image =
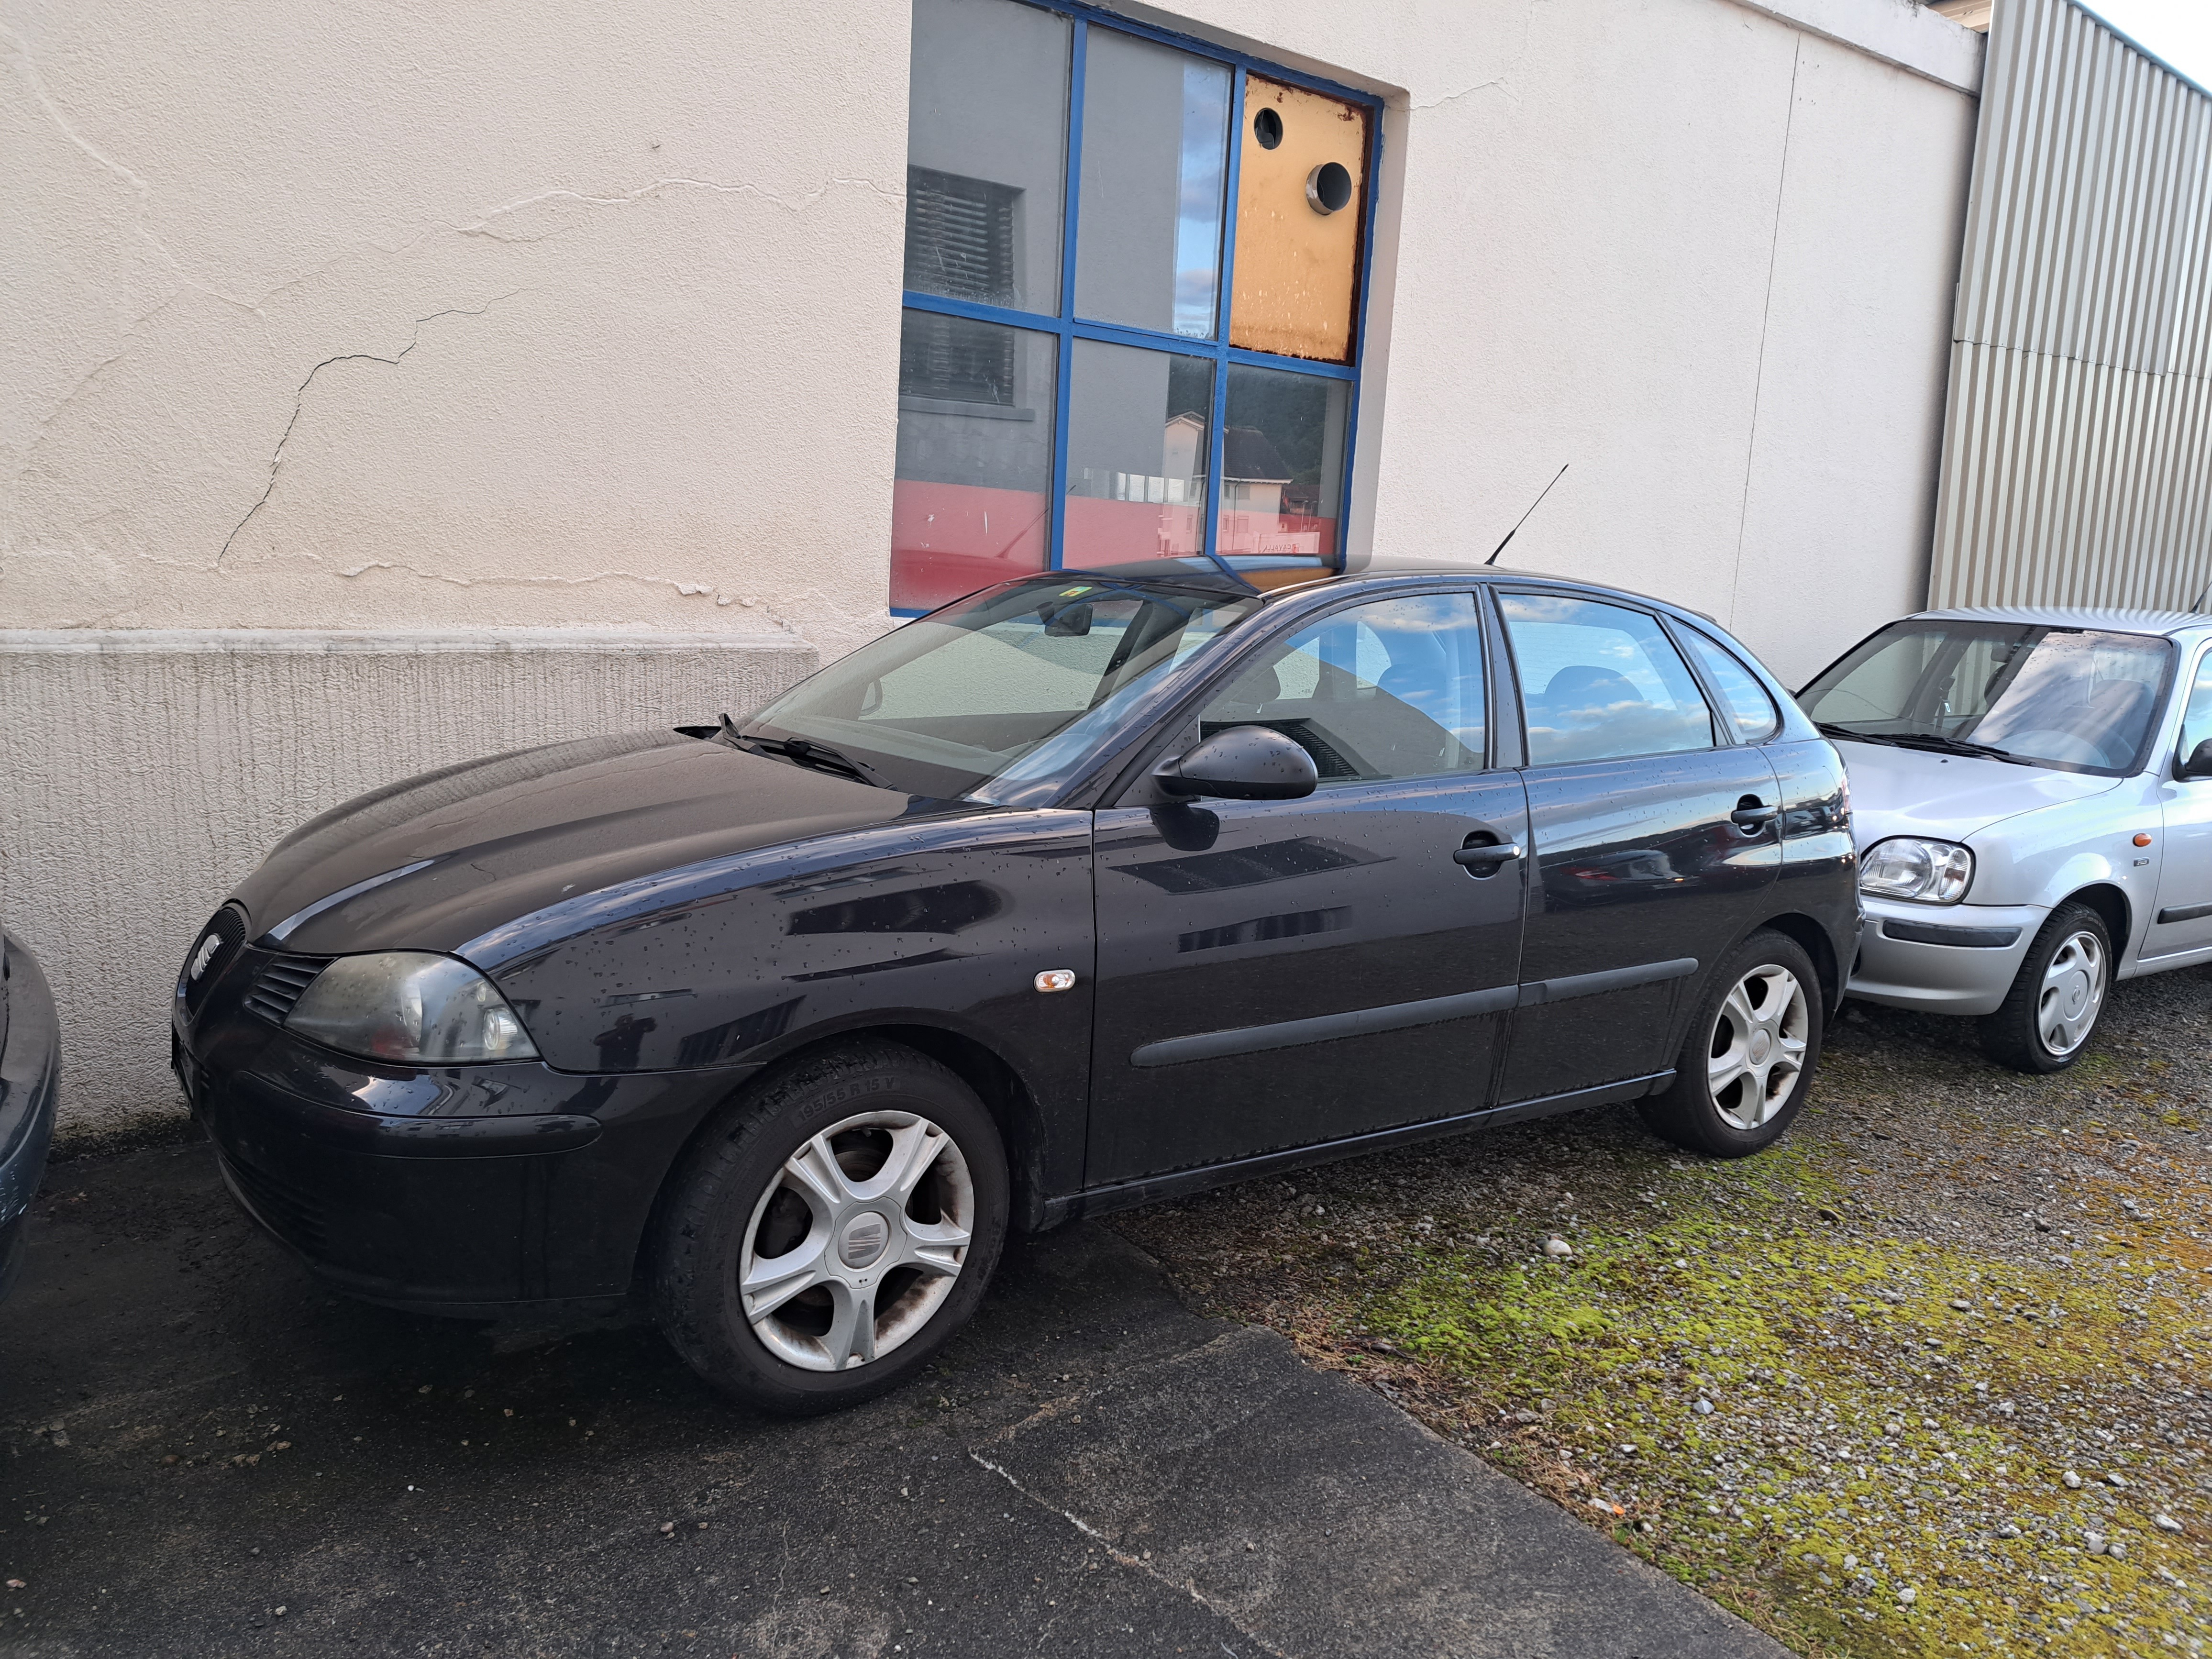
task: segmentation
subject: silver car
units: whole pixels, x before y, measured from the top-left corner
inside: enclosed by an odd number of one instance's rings
[[[1844,755],[1850,782],[1864,919],[1849,994],[1878,1004],[1980,1018],[1983,1048],[1996,1060],[2034,1073],[2069,1066],[2089,1042],[2113,980],[2212,961],[2212,616],[2030,606],[1928,611],[1891,623],[1856,647],[1805,687],[1799,701]]]

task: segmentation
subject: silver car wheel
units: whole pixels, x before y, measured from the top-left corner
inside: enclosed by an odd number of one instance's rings
[[[2060,944],[2044,974],[2038,999],[2036,1028],[2039,1040],[2054,1058],[2069,1055],[2085,1042],[2097,1018],[2106,988],[2106,953],[2100,939],[2086,929],[2072,933]]]
[[[1771,963],[1751,969],[1730,989],[1717,1014],[1708,1048],[1708,1091],[1722,1120],[1739,1130],[1754,1130],[1767,1122],[1784,1104],[1803,1069],[1810,1028],[1810,1013],[1803,986],[1790,969]]]
[[[744,1314],[758,1339],[777,1357],[804,1370],[836,1371],[866,1364],[899,1347],[922,1329],[945,1300],[965,1264],[975,1218],[975,1191],[966,1160],[951,1133],[926,1118],[902,1111],[878,1111],[849,1117],[809,1139],[792,1153],[760,1198],[747,1224],[738,1265],[738,1292]]]

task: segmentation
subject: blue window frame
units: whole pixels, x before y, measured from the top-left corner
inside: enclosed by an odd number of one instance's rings
[[[1014,151],[990,170],[1026,174],[1030,188],[959,175],[916,143],[908,170],[908,274],[901,361],[900,499],[893,548],[892,611],[914,616],[998,576],[1097,561],[1097,538],[1080,532],[1070,560],[1070,503],[1104,500],[1178,509],[1157,551],[1246,571],[1343,562],[1375,220],[1382,106],[1372,95],[1067,0],[916,0],[915,124],[922,131],[924,73],[933,76],[931,126],[957,151]],[[1320,94],[1363,113],[1344,347],[1339,361],[1235,344],[1237,263],[1248,105],[1282,100],[1284,88]],[[1125,235],[1126,180],[1115,178],[1115,147],[1097,144],[1085,200],[1086,96],[1133,85],[1170,56],[1182,59],[1172,303],[1115,291],[1118,273],[1085,256],[1086,230],[1102,249]],[[1071,492],[1071,429],[1097,425],[1085,388],[1135,368],[1158,380],[1166,354],[1165,445],[1190,468],[1182,477],[1079,467]],[[927,30],[941,17],[979,27],[981,5],[998,9],[987,55],[948,42],[927,72]],[[1305,191],[1316,215],[1340,210],[1347,175],[1316,167]],[[1310,536],[1224,533],[1224,513],[1257,506],[1235,523],[1316,525]],[[1031,60],[991,86],[975,59],[1033,49]],[[1284,118],[1261,109],[1255,142],[1270,150],[1281,144]],[[1158,127],[1128,109],[1116,138],[1159,140]],[[1280,441],[1232,416],[1255,408],[1272,411]],[[1056,165],[1037,141],[1053,121],[1062,149]],[[1028,144],[983,131],[996,122],[1028,133]],[[1191,281],[1212,260],[1211,307]],[[1039,64],[1050,64],[1065,85],[1048,85]],[[942,547],[945,569],[921,575]],[[1208,178],[1208,133],[1220,135]],[[1045,222],[1057,209],[1057,246]]]

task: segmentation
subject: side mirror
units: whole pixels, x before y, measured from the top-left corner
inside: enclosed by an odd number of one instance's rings
[[[1178,757],[1164,762],[1152,772],[1153,781],[1166,795],[1181,798],[1208,796],[1233,799],[1291,799],[1311,794],[1318,781],[1318,771],[1309,751],[1282,732],[1264,726],[1239,726],[1218,732]]]
[[[2182,781],[2212,777],[2212,737],[2199,742],[2177,769],[2177,777]]]

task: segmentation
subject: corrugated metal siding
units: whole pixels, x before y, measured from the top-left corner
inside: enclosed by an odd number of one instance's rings
[[[2212,579],[2212,98],[2143,54],[2069,0],[1999,0],[1990,38],[1958,295],[1929,598],[1932,605],[2014,603],[2188,605]]]

